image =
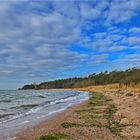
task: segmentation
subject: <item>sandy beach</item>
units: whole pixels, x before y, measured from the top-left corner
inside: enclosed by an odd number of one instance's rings
[[[0,140],[140,140],[140,0],[1,0],[0,3]]]
[[[69,122],[80,123],[81,121],[79,117],[74,111],[85,107],[87,103],[87,101],[86,101],[82,103],[74,106],[61,113],[60,113],[53,117],[37,125],[26,130],[22,132],[15,137],[17,137],[16,140],[35,140],[42,135],[45,135],[55,133],[64,133],[68,134],[72,136],[76,139],[79,140],[79,139],[84,140],[117,140],[117,139],[109,130],[105,128],[89,127],[74,127],[66,129],[67,128],[63,128],[61,124],[65,122]]]
[[[17,137],[16,140],[22,140],[20,139],[27,140],[34,140],[38,137],[42,135],[46,135],[46,134],[58,131],[60,131],[64,128],[61,125],[64,121],[74,119],[74,118],[78,120],[75,115],[76,115],[75,112],[76,109],[85,105],[87,101],[84,102],[79,104],[72,107],[71,107],[65,111],[58,114],[49,119],[46,120],[41,123],[30,128],[22,132],[15,137]]]
[[[66,134],[71,137],[68,139],[81,140],[139,140],[140,138],[140,112],[139,114],[140,106],[139,107],[140,99],[140,93],[139,91],[135,92],[130,91],[110,90],[104,90],[104,91],[100,89],[100,95],[104,94],[103,95],[103,96],[108,98],[104,104],[99,104],[101,105],[94,104],[96,108],[100,113],[98,113],[98,117],[95,116],[95,112],[92,110],[94,114],[94,115],[88,112],[88,115],[87,112],[81,115],[80,113],[89,110],[93,109],[93,107],[89,106],[89,102],[91,102],[91,98],[89,100],[74,106],[61,113],[60,113],[49,119],[18,134],[16,140],[35,140],[41,136],[43,135],[58,134]],[[109,121],[114,123],[108,125],[108,120],[104,117],[101,119],[102,111],[106,113],[106,106],[105,104],[112,104],[113,102],[117,108],[117,110],[113,113],[112,114]],[[99,124],[93,123],[91,123],[90,117],[88,117],[92,115],[92,118],[96,118],[93,120]],[[92,91],[96,89],[90,89],[90,90],[85,88],[86,89],[77,89],[80,90],[85,90]],[[94,94],[90,97],[94,99]],[[83,117],[86,116],[86,119]],[[97,88],[96,91],[97,93]],[[98,103],[100,102],[95,102]],[[68,138],[63,138],[66,139]]]

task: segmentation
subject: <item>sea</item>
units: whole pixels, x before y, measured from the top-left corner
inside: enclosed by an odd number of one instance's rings
[[[51,117],[56,114],[65,110],[73,105],[77,104],[88,99],[89,98],[88,93],[88,92],[77,91],[73,90],[0,90],[0,140],[13,140],[15,135],[21,131],[30,127],[46,119]]]

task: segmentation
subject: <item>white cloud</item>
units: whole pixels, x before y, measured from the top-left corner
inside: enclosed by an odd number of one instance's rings
[[[2,1],[0,5],[0,74],[14,78],[15,76],[20,79],[30,76],[33,78],[38,77],[35,79],[39,80],[43,78],[46,79],[46,77],[49,79],[53,77],[54,79],[58,76],[63,75],[62,73],[68,71],[69,69],[74,70],[79,67],[83,67],[82,62],[88,63],[96,53],[106,53],[115,52],[131,48],[138,50],[140,45],[139,36],[140,29],[136,27],[129,29],[121,29],[113,24],[129,22],[129,20],[138,14],[140,7],[139,0],[113,0],[110,4],[109,0],[84,0],[75,0],[67,1],[63,0],[59,1],[55,0],[50,1],[44,0],[10,0],[8,1]],[[82,46],[88,48],[92,52],[85,54],[81,54],[77,51],[72,51],[70,48],[71,44],[75,42],[81,42]],[[100,63],[104,62],[108,59],[108,55],[105,55],[101,57],[95,56],[94,59],[94,63]],[[127,37],[126,33],[129,33],[129,38]],[[99,30],[105,28],[102,32]],[[60,71],[57,76],[57,71]],[[87,31],[83,32],[86,28]]]
[[[129,31],[130,36],[139,36],[140,34],[140,28],[136,27],[132,27],[134,28],[130,28]]]
[[[82,18],[90,20],[91,18],[93,20],[94,18],[94,20],[100,17],[101,15],[101,11],[97,9],[96,8],[96,7],[91,6],[93,5],[83,3],[80,5],[80,9]]]
[[[107,23],[122,23],[128,21],[133,17],[138,15],[140,5],[139,7],[139,0],[113,0],[110,5],[109,11],[108,12]]]
[[[125,50],[130,48],[126,46],[113,46],[109,48],[110,53],[111,52],[116,51],[120,51]]]
[[[98,65],[99,63],[99,65],[103,63],[108,63],[109,61],[108,60],[108,56],[110,55],[106,54],[101,54],[103,55],[93,55],[93,56],[90,61],[92,65]]]
[[[140,47],[140,38],[138,37],[129,37],[128,42],[129,40],[130,45],[134,46],[138,46],[139,45]]]
[[[66,18],[71,18],[76,20],[80,20],[80,12],[77,4],[75,0],[73,0],[67,1],[67,5],[65,0],[60,0],[62,1],[53,1],[53,5],[52,3],[54,10],[55,8],[55,11],[59,13],[60,14],[61,14]]]

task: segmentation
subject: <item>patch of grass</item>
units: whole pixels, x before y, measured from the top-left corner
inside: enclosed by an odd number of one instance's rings
[[[104,127],[108,124],[106,124],[107,122],[104,118],[104,114],[105,116],[107,106],[106,105],[107,100],[110,101],[107,97],[100,93],[92,93],[92,95],[87,106],[84,108],[76,111],[84,121],[86,123],[83,123],[87,126],[93,127],[97,127],[102,128],[100,127]]]
[[[85,114],[89,115],[87,114],[92,115],[94,115],[91,117],[95,117],[100,115],[106,111],[106,109],[102,107],[100,108],[92,107],[88,107],[90,108],[77,110],[76,109],[76,113],[80,115],[85,115],[83,114],[87,115]]]
[[[42,136],[36,140],[75,140],[68,135],[63,133],[52,133],[54,134],[49,134],[45,136]]]
[[[110,131],[114,134],[118,136],[122,136],[120,135],[121,129],[122,126],[119,124],[119,122],[114,121],[113,118],[114,113],[116,113],[117,109],[115,105],[113,104],[108,104],[108,107],[106,112],[106,116],[105,116],[108,121],[108,123],[106,127],[109,129],[110,129]]]
[[[120,122],[116,122],[113,118],[114,113],[116,113],[117,109],[115,105],[113,103],[112,105],[112,100],[104,95],[105,94],[99,93],[94,93],[90,94],[91,98],[89,100],[89,101],[86,106],[80,109],[75,111],[78,115],[81,120],[81,123],[69,122],[64,122],[61,124],[63,128],[67,128],[66,129],[74,127],[96,127],[100,128],[104,127],[108,128],[111,132],[117,136],[121,136],[120,133],[123,126],[118,123]],[[64,134],[58,133],[54,133],[56,134],[52,134],[40,137],[41,138],[37,140],[62,140],[60,139],[67,140],[71,140],[73,139],[69,136]]]
[[[60,125],[63,125],[61,126],[65,128],[78,127],[82,125],[80,124],[78,124],[69,122],[65,122]]]
[[[113,104],[108,104],[107,110],[106,111],[106,115],[108,116],[106,116],[108,120],[111,120],[113,116],[114,113],[116,113],[117,109],[115,105]]]
[[[109,128],[111,132],[117,136],[118,136],[122,137],[120,133],[122,129],[123,125],[120,125],[119,122],[111,121],[110,120],[108,127],[107,125],[108,130]]]
[[[120,125],[119,122],[115,122],[113,119],[114,112],[115,114],[117,110],[116,105],[112,104],[112,99],[111,99],[107,97],[101,93],[93,93],[89,95],[92,97],[90,98],[89,102],[86,107],[82,108],[83,109],[76,110],[76,112],[80,117],[82,119],[81,124],[69,123],[65,123],[63,124],[64,128],[77,127],[97,127],[101,128],[102,127],[106,127],[114,134],[118,136],[120,136],[121,128],[124,127]]]
[[[100,127],[98,128],[105,127],[105,125],[103,126],[103,124],[101,124],[101,123],[98,119],[98,123],[95,119],[94,121],[92,120],[89,122],[87,122],[79,124],[69,122],[65,122],[61,124],[62,126],[62,127],[66,128],[79,127]],[[88,121],[89,121],[89,120],[88,119]]]
[[[106,96],[100,93],[93,93],[92,97],[90,98],[89,103],[91,105],[97,106],[101,106],[106,104],[107,98]]]
[[[78,127],[97,127],[102,128],[100,127],[105,127],[107,122],[104,118],[104,114],[106,113],[106,108],[107,108],[105,104],[105,103],[107,100],[106,96],[102,95],[104,94],[98,93],[92,93],[89,102],[86,107],[82,109],[76,110],[76,112],[82,120],[82,123],[78,124],[70,122],[65,122],[61,125],[65,128]]]

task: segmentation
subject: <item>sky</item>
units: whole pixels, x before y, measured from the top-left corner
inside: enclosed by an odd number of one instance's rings
[[[79,76],[84,76],[96,72],[116,70],[122,70],[133,67],[140,66],[140,0],[1,0],[0,3],[0,89],[13,89],[21,87],[25,84],[36,83],[57,79]]]

